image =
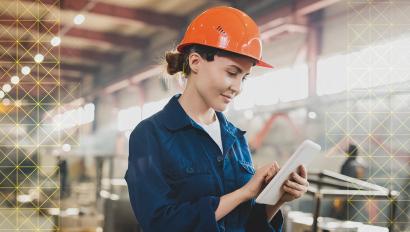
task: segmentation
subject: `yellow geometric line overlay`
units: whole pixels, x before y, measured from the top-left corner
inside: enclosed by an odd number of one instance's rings
[[[58,217],[50,213],[50,209],[60,209],[60,172],[53,151],[60,151],[63,144],[69,144],[73,147],[79,145],[79,128],[64,129],[54,122],[49,112],[54,108],[56,113],[65,112],[64,103],[70,102],[78,98],[80,93],[80,83],[72,83],[60,79],[60,47],[53,47],[50,43],[51,38],[58,35],[53,33],[52,27],[59,26],[60,22],[59,1],[45,4],[40,0],[3,0],[0,4],[0,87],[9,83],[13,89],[0,100],[0,231],[58,231],[60,226]],[[34,56],[39,53],[44,56],[44,61],[40,63],[34,62]],[[21,71],[24,66],[30,67],[31,73],[24,75]],[[21,80],[16,84],[11,83],[11,78],[14,74]]]
[[[348,206],[345,215],[347,219],[380,226],[387,226],[393,223],[396,231],[410,231],[409,216],[410,173],[409,169],[410,153],[410,109],[408,104],[410,97],[410,86],[408,82],[400,85],[391,85],[390,78],[405,80],[410,71],[410,67],[395,66],[388,58],[388,53],[399,50],[408,52],[410,47],[391,47],[386,51],[381,52],[373,48],[373,44],[387,42],[393,39],[393,33],[398,30],[410,31],[410,17],[408,13],[410,9],[410,1],[392,1],[350,0],[345,2],[349,13],[346,19],[347,33],[347,82],[346,101],[338,111],[326,112],[325,118],[326,138],[326,145],[327,149],[333,148],[339,154],[345,156],[344,152],[347,147],[347,141],[355,144],[358,148],[360,157],[367,166],[367,181],[396,191],[400,194],[396,203],[395,218],[391,222],[390,215],[393,203],[392,199],[381,200],[371,196],[361,199],[353,195],[349,196],[345,202]],[[366,85],[371,87],[374,83],[385,87],[381,90],[374,88],[359,89],[354,87]],[[372,55],[356,52],[366,48]],[[391,16],[391,11],[395,12],[396,19]],[[397,21],[397,17],[402,17],[401,21]],[[402,91],[404,87],[408,91]],[[408,107],[398,107],[403,105]]]

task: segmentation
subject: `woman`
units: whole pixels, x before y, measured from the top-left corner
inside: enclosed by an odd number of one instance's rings
[[[144,231],[170,231],[181,232],[202,231],[206,232],[221,231],[282,231],[282,216],[279,209],[283,203],[300,197],[307,190],[306,170],[300,166],[299,174],[294,172],[283,187],[285,194],[276,205],[268,206],[255,203],[254,199],[270,179],[275,175],[279,168],[276,163],[266,165],[255,172],[247,142],[242,131],[229,122],[222,113],[235,96],[240,93],[243,80],[249,73],[253,65],[273,67],[261,60],[261,42],[257,26],[251,18],[239,10],[229,7],[216,7],[207,10],[194,19],[188,28],[182,41],[177,48],[178,52],[170,52],[166,53],[167,70],[170,75],[180,72],[187,78],[187,84],[183,94],[176,94],[161,111],[139,123],[131,134],[129,144],[129,165],[125,177],[128,185],[131,204],[136,217]]]

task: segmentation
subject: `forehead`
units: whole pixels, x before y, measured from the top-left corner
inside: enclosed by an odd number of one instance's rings
[[[221,56],[215,55],[215,61],[219,63],[220,65],[228,67],[235,67],[235,66],[242,70],[242,72],[246,73],[250,72],[252,65],[253,67],[253,63],[252,59],[246,57],[238,56]]]

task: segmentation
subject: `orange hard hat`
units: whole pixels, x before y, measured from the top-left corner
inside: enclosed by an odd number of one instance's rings
[[[273,66],[263,61],[262,60],[262,43],[258,27],[254,21],[245,13],[235,8],[224,6],[209,8],[195,18],[188,27],[181,42],[177,47],[178,52],[182,52],[185,47],[189,45],[196,44],[204,45],[232,52],[249,57],[257,60],[256,65],[271,68]]]

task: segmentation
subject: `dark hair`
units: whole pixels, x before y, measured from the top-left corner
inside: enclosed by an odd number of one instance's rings
[[[358,150],[356,145],[352,144],[349,144],[348,148],[346,152],[350,159],[351,158],[353,159],[356,158],[358,154]]]
[[[188,46],[184,48],[182,52],[176,52],[174,51],[166,52],[165,57],[167,64],[167,73],[171,75],[181,72],[184,76],[188,76],[191,72],[188,58],[190,54],[195,52],[199,54],[200,56],[208,61],[213,61],[215,55],[226,57],[234,57],[243,56],[236,53],[227,51],[212,47],[197,44],[193,44]],[[254,66],[256,64],[256,60],[250,57],[244,56],[252,60]]]

